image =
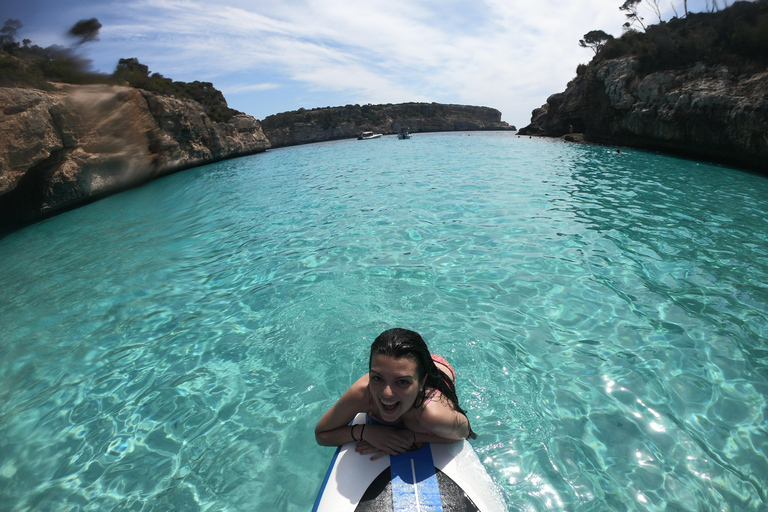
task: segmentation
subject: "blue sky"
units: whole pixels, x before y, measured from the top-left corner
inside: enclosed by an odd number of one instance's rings
[[[531,111],[544,103],[550,94],[564,90],[579,63],[589,62],[593,51],[579,47],[578,42],[588,30],[598,29],[620,36],[625,19],[618,0],[249,0],[0,0],[0,22],[17,17],[23,24],[17,39],[29,38],[36,45],[71,44],[64,34],[78,20],[96,17],[102,24],[99,41],[82,46],[81,53],[93,61],[94,70],[112,72],[120,58],[136,57],[153,71],[179,81],[209,81],[224,93],[230,106],[260,119],[275,113],[303,108],[372,103],[395,103],[415,101],[480,105],[500,109],[505,121],[520,127],[529,123]],[[688,0],[690,11],[704,11],[704,0]],[[670,0],[663,0],[663,19],[673,16]],[[641,11],[651,23],[656,15],[647,9]],[[678,11],[682,13],[682,0],[673,0]]]

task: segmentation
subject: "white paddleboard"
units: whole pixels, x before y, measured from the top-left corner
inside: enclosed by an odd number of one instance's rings
[[[421,449],[396,456],[384,456],[372,462],[368,456],[355,452],[355,443],[351,442],[337,449],[317,497],[313,511],[320,512],[440,512],[503,512],[507,510],[503,497],[487,473],[470,444],[466,440],[449,444],[424,444]],[[366,415],[360,412],[352,423],[366,423]]]

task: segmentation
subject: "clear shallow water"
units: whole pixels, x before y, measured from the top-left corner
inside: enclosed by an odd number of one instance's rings
[[[457,368],[459,393],[480,436],[473,444],[513,510],[755,510],[768,507],[768,222],[768,180],[729,169],[645,153],[521,138],[508,133],[416,135],[410,140],[347,141],[283,149],[183,172],[48,220],[0,240],[0,500],[3,510],[310,510],[333,450],[315,445],[312,430],[321,413],[366,369],[367,346],[381,330],[396,325],[415,329]]]

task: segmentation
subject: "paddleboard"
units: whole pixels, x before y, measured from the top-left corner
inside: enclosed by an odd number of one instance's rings
[[[316,500],[313,511],[321,512],[503,512],[507,510],[503,497],[487,473],[471,445],[466,440],[448,444],[424,444],[420,449],[395,456],[386,455],[373,461],[367,456],[355,452],[355,442],[338,447],[332,460]],[[367,416],[362,412],[355,417],[354,424],[366,423]]]

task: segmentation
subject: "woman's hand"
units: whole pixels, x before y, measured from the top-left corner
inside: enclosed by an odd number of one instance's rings
[[[362,434],[363,439],[357,443],[355,450],[361,454],[365,454],[374,453],[370,460],[375,460],[386,454],[395,455],[406,452],[413,445],[414,439],[414,433],[407,429],[397,429],[385,426],[368,424]]]

